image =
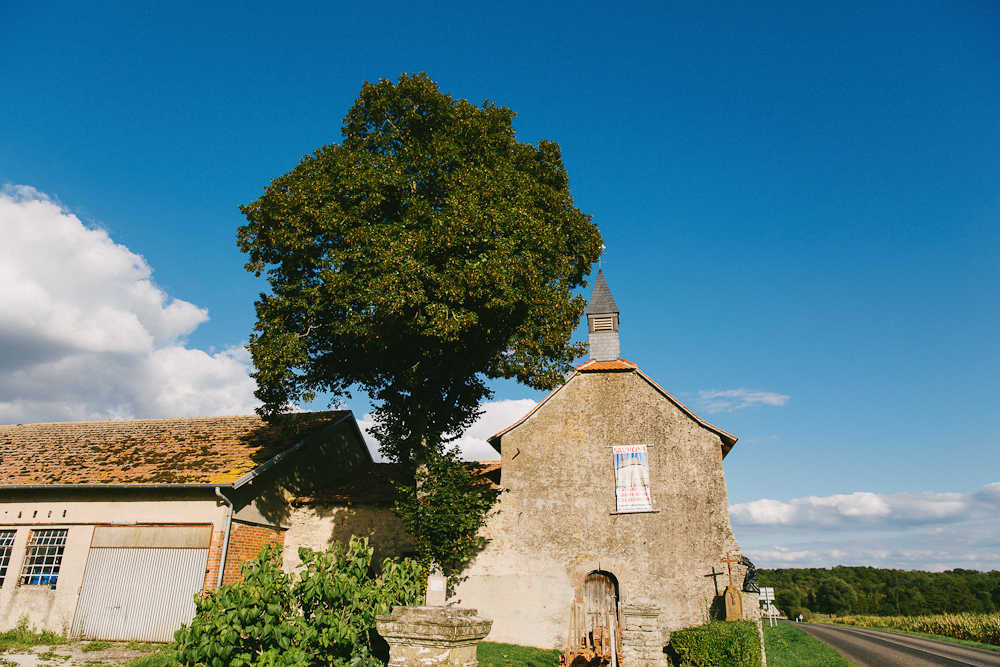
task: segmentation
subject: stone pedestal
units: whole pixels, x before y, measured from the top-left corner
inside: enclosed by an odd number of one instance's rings
[[[493,621],[476,616],[477,610],[451,607],[408,607],[396,606],[391,615],[377,616],[376,621],[377,632],[386,640],[390,648],[389,667],[476,667],[478,663],[476,656],[477,644],[488,635]]]
[[[623,626],[622,631],[622,654],[620,659],[621,667],[662,667],[665,661],[663,651],[664,644],[658,625],[659,607],[652,604],[630,604],[622,607]]]
[[[735,586],[728,586],[724,594],[725,602],[725,620],[730,621],[744,620],[743,603],[743,593]]]

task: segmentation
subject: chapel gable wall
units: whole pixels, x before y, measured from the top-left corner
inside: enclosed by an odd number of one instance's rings
[[[620,581],[622,603],[651,602],[661,607],[659,621],[662,633],[702,623],[716,595],[711,573],[723,551],[737,548],[729,523],[721,438],[690,417],[641,376],[630,372],[579,373],[529,418],[502,436],[502,487],[509,489],[501,498],[501,511],[486,529],[492,542],[466,571],[467,578],[456,590],[455,601],[494,619],[492,639],[549,648],[565,646],[569,607],[587,574],[599,570],[610,572]],[[648,445],[651,494],[655,513],[616,514],[612,445]]]

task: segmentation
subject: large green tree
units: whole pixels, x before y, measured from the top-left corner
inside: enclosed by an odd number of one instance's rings
[[[365,85],[344,122],[342,143],[319,147],[292,171],[272,181],[262,197],[241,209],[249,222],[239,230],[239,245],[249,256],[248,271],[266,274],[272,290],[256,303],[258,319],[250,342],[263,417],[278,420],[293,404],[311,401],[319,391],[345,397],[353,387],[361,387],[375,402],[374,429],[385,456],[418,467],[474,421],[480,402],[492,396],[486,381],[492,378],[513,378],[532,387],[546,390],[559,384],[586,347],[568,342],[586,303],[571,290],[582,285],[603,244],[595,224],[574,205],[557,143],[524,144],[515,139],[512,110],[486,102],[479,107],[445,94],[423,73]]]

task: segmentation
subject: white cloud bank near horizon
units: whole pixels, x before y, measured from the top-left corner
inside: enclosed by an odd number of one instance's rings
[[[937,571],[958,568],[985,570],[1000,569],[1000,481],[967,493],[937,493],[933,492],[882,494],[866,492],[797,498],[788,502],[766,499],[732,505],[730,509],[731,524],[743,549],[759,567],[828,567],[836,565],[867,565],[880,567]]]
[[[114,242],[105,230],[88,227],[56,201],[29,186],[4,185],[0,192],[0,341],[0,423],[251,414],[256,405],[249,353],[240,346],[212,354],[185,346],[185,337],[208,319],[207,310],[168,295],[152,281],[152,269],[141,256]]]

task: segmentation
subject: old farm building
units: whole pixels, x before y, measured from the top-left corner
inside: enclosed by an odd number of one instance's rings
[[[241,562],[253,557],[267,541],[283,544],[288,524],[288,498],[310,492],[332,477],[372,462],[350,411],[295,415],[301,434],[291,441],[255,416],[40,424],[0,426],[0,617],[4,628],[12,627],[23,614],[37,627],[93,639],[171,641],[175,630],[194,616],[193,594],[236,579]]]

